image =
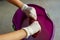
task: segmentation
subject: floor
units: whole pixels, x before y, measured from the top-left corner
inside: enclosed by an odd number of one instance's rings
[[[24,0],[20,0],[27,4],[30,3],[36,4],[45,8],[48,14],[52,20],[54,24],[55,31],[54,40],[60,40],[60,0],[35,0],[37,1],[33,0],[28,0],[30,1],[25,0],[24,2]],[[11,25],[12,25],[12,21],[11,23],[12,19],[12,18],[15,12],[18,8],[15,6],[5,1],[0,1],[0,31],[1,35],[3,33],[11,32],[14,31]]]

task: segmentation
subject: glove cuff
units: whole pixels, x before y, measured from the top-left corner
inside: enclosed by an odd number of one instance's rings
[[[21,9],[24,10],[28,8],[28,5],[26,4],[24,4]]]
[[[31,35],[29,31],[28,27],[22,29],[25,30],[27,34],[26,38],[27,38]]]

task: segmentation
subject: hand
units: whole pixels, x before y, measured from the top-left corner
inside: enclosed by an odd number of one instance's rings
[[[35,34],[36,33],[40,30],[41,32],[41,27],[38,22],[39,21],[35,21],[29,26],[22,29],[26,30],[27,34],[27,38],[31,35]]]
[[[37,20],[37,16],[35,8],[31,7],[29,7],[29,6],[25,4],[26,5],[23,5],[22,9],[26,14],[27,16],[33,18],[35,20]]]

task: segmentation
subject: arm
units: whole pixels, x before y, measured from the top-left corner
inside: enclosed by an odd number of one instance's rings
[[[9,2],[18,7],[22,9],[22,11],[24,11],[27,16],[33,18],[35,20],[37,20],[37,17],[35,8],[29,6],[23,3],[22,1],[18,0],[6,0]]]
[[[18,40],[22,39],[26,37],[26,32],[22,29],[14,32],[13,32],[5,34],[0,35],[0,40]]]
[[[41,32],[41,27],[38,22],[39,21],[34,21],[30,26],[23,28],[20,30],[13,32],[5,34],[0,35],[0,40],[20,40],[24,38],[28,38],[29,36],[34,34],[38,32],[40,30]]]
[[[7,0],[7,1],[20,8],[22,8],[22,7],[24,3],[19,0]]]

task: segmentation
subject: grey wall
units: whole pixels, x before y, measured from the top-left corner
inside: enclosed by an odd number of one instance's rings
[[[30,1],[26,0],[20,0],[27,4],[28,3],[38,4],[39,5],[45,8],[47,12],[50,16],[50,17],[54,23],[55,31],[55,35],[54,40],[60,40],[60,0],[28,0]],[[5,1],[1,2],[0,3],[0,33],[5,33],[13,31],[13,29],[11,25],[12,25],[12,24],[11,20],[12,22],[12,18],[17,8],[17,7],[14,6]]]
[[[13,15],[15,12],[17,8],[16,7],[12,5],[7,2],[3,1],[1,1],[0,4],[0,33],[4,33],[13,31],[12,26],[12,19]]]

